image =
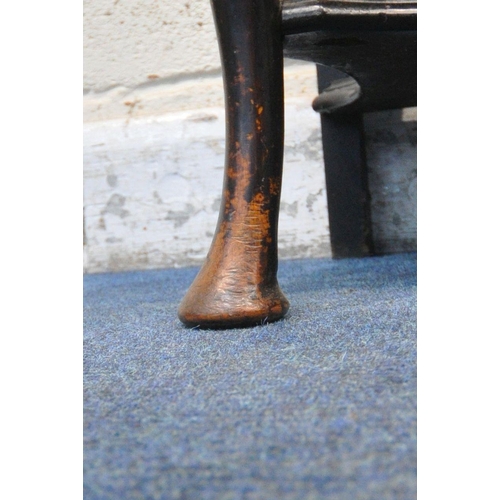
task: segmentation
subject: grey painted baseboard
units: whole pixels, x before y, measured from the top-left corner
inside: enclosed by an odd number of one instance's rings
[[[89,273],[112,271],[176,267],[201,264],[209,247],[217,219],[221,193],[224,158],[224,109],[208,108],[203,110],[178,112],[165,116],[89,123],[84,126],[84,270]],[[377,253],[389,253],[416,249],[416,109],[365,114],[365,122],[374,243]],[[308,99],[291,99],[286,103],[284,176],[279,228],[279,258],[327,257],[331,255],[319,115],[314,112]]]
[[[366,141],[366,155],[371,203],[371,217],[374,251],[379,254],[413,251],[417,250],[417,118],[416,108],[364,114],[364,122]]]

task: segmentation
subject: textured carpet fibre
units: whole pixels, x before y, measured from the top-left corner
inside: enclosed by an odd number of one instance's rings
[[[335,261],[329,259],[281,261],[278,279],[292,306],[285,320],[254,328],[212,331],[185,328],[177,321],[176,307],[198,270],[194,268],[84,276],[84,499],[374,499],[416,499],[416,253]]]

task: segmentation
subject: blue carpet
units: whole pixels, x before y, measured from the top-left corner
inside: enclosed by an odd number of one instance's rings
[[[197,271],[193,268],[84,276],[84,499],[300,499],[379,500],[416,498],[416,253],[362,259],[281,261],[279,273],[280,285],[292,304],[288,316],[282,321],[254,328],[212,331],[183,328],[176,317],[177,306]]]

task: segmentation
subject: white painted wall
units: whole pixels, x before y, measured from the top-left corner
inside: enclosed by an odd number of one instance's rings
[[[104,0],[84,1],[84,270],[90,272],[156,268],[201,264],[209,247],[218,215],[224,159],[224,100],[218,48],[209,0]],[[279,231],[280,258],[330,255],[327,210],[318,116],[310,107],[316,93],[315,68],[313,64],[288,61],[285,73],[286,108],[285,169]]]
[[[114,85],[129,89],[148,81],[148,76],[155,75],[162,81],[169,82],[176,78],[184,78],[188,75],[195,76],[220,69],[218,51],[209,0],[84,0],[84,87],[90,91],[103,91]]]
[[[182,110],[223,106],[222,79],[217,41],[209,0],[84,0],[84,40],[83,44],[84,64],[84,122],[122,118],[126,119],[165,114]],[[286,82],[288,96],[314,99],[316,86],[314,65],[288,60],[286,64],[302,68],[298,71],[292,70]]]
[[[209,0],[84,0],[84,271],[96,272],[170,267],[201,264],[210,245],[218,214],[224,157],[224,100],[218,48]],[[328,221],[319,117],[310,106],[317,92],[315,65],[287,60],[285,66],[285,151],[283,188],[279,227],[279,258],[322,257],[330,256]],[[377,186],[377,193],[372,193],[372,215],[378,247],[385,251],[411,249],[416,239],[416,149],[408,130],[416,124],[414,114],[388,112],[366,120],[370,177]],[[397,240],[402,230],[402,220],[406,229],[402,246]],[[403,199],[394,202],[395,191],[402,193]]]

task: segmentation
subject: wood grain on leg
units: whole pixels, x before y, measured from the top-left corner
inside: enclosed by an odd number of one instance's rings
[[[217,29],[224,74],[226,102],[226,161],[223,194],[217,230],[206,260],[179,307],[179,317],[185,325],[206,328],[224,328],[253,325],[277,320],[286,314],[289,304],[279,287],[276,276],[278,264],[277,253],[277,231],[283,160],[283,58],[280,4],[279,0],[211,0]]]

